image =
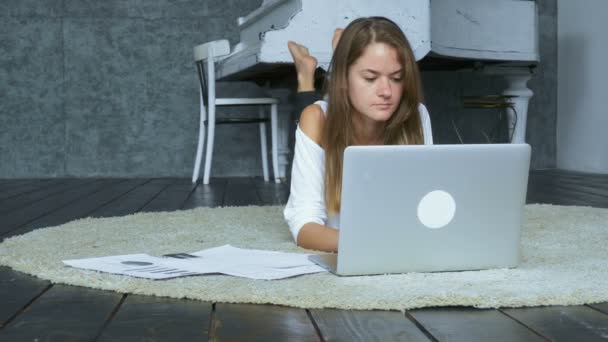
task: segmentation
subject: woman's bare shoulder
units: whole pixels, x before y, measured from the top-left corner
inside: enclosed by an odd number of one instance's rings
[[[325,121],[325,114],[320,106],[316,104],[313,104],[306,107],[300,115],[299,126],[303,133],[304,133],[315,142],[319,145],[321,145],[321,141],[322,133]]]

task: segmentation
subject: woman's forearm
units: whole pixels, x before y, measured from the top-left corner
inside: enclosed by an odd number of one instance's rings
[[[298,234],[297,243],[300,247],[308,249],[330,252],[337,252],[338,248],[338,231],[339,230],[315,223],[306,223],[301,229]]]

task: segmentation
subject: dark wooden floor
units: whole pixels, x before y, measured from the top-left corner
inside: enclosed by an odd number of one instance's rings
[[[402,312],[384,311],[307,310],[279,306],[215,303],[121,294],[84,288],[52,284],[0,266],[0,341],[58,341],[93,340],[108,341],[155,340],[170,341],[211,340],[312,341],[319,340],[370,341],[374,340],[451,341],[590,341],[608,339],[608,303],[579,306],[483,310],[463,307],[431,308]],[[57,225],[86,216],[116,216],[142,211],[164,211],[206,206],[284,204],[288,194],[288,187],[249,178],[214,179],[212,185],[192,187],[187,179],[98,179],[0,180],[0,237],[5,238],[41,227]],[[527,202],[608,207],[608,176],[575,173],[552,170],[531,171]]]

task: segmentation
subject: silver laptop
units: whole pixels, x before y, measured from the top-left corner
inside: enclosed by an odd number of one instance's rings
[[[361,275],[395,273],[473,270],[517,267],[519,259],[519,248],[523,211],[526,195],[531,150],[528,144],[470,144],[466,145],[383,146],[351,146],[345,150],[343,171],[339,242],[338,253],[314,255],[309,258],[337,275]]]

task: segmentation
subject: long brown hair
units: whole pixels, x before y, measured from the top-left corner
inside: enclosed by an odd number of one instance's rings
[[[403,68],[403,90],[400,103],[395,112],[386,123],[384,130],[384,145],[423,144],[423,135],[418,107],[422,97],[418,67],[410,45],[402,30],[392,21],[383,17],[368,17],[354,20],[344,30],[333,54],[326,88],[328,97],[328,105],[326,119],[322,135],[322,144],[325,150],[325,201],[329,212],[336,213],[340,212],[343,159],[343,154],[346,147],[354,144],[353,107],[348,95],[348,70],[364,52],[367,46],[373,43],[383,43],[392,47],[396,50],[399,61]]]

